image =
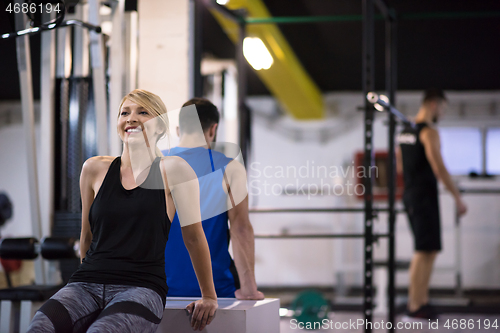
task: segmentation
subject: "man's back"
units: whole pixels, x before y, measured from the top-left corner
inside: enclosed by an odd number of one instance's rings
[[[426,123],[417,123],[415,128],[407,126],[401,133],[398,139],[401,149],[405,190],[415,189],[420,188],[437,189],[437,180],[426,156],[425,148],[420,139],[420,134],[422,130],[428,126]]]
[[[218,297],[234,297],[234,293],[239,283],[234,265],[228,251],[229,240],[228,217],[226,206],[227,202],[227,195],[223,187],[223,177],[226,165],[233,160],[221,153],[201,147],[191,148],[176,147],[168,151],[163,151],[164,155],[179,156],[189,163],[197,175],[200,187],[200,202],[203,221],[202,224],[210,250],[215,287]],[[168,296],[173,297],[199,297],[201,294],[196,276],[190,260],[189,254],[183,242],[181,228],[177,214],[173,219],[165,252],[165,271],[167,276]]]

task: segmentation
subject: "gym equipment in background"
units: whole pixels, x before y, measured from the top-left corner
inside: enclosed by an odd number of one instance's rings
[[[4,193],[0,193],[0,227],[4,225],[8,219],[12,218],[13,209],[12,204],[8,196]]]
[[[33,316],[33,312],[45,301],[58,291],[64,285],[26,285],[28,286],[12,287],[0,290],[0,332],[11,332],[13,328],[19,328],[18,331],[25,332]],[[31,260],[36,259],[39,255],[48,260],[75,258],[79,257],[79,241],[71,237],[46,237],[40,242],[35,238],[30,237],[26,238],[4,238],[0,240],[0,259],[16,259]]]
[[[14,259],[31,260],[36,259],[40,254],[44,259],[51,260],[79,258],[79,241],[71,237],[46,237],[39,243],[37,239],[32,237],[27,238],[4,238],[0,240],[0,258],[5,259]]]
[[[296,297],[291,306],[294,314],[294,318],[299,322],[306,324],[306,323],[310,323],[311,327],[314,327],[314,323],[320,323],[321,325],[322,320],[327,318],[329,309],[329,302],[318,291],[312,290],[307,290],[302,292]]]

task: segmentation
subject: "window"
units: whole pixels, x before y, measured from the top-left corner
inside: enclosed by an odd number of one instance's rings
[[[489,128],[486,134],[486,170],[488,174],[499,175],[500,173],[500,128]]]
[[[473,128],[459,127],[453,128],[441,128],[439,129],[441,140],[441,149],[444,162],[450,174],[457,175],[463,175],[468,174],[473,171],[477,173],[482,173],[482,149],[481,130],[478,128]],[[500,139],[500,131],[497,135],[497,143]],[[497,158],[497,165],[499,165],[498,160],[498,155]]]

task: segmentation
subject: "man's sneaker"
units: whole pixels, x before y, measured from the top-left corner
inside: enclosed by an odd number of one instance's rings
[[[435,320],[438,318],[438,314],[434,307],[428,304],[426,304],[422,306],[417,310],[413,312],[408,312],[407,315],[409,318],[418,319],[426,319]]]

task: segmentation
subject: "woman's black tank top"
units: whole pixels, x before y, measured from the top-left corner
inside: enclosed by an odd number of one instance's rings
[[[130,190],[123,188],[120,177],[121,158],[117,157],[111,164],[96,197],[93,202],[89,214],[89,219],[92,235],[92,242],[80,267],[72,276],[68,282],[88,282],[93,283],[127,285],[150,288],[158,293],[165,303],[168,288],[166,282],[164,253],[171,222],[166,213],[165,190],[154,190],[146,188],[159,188],[154,184],[163,184],[159,166],[160,158],[156,158],[151,167],[147,178],[141,186]]]

